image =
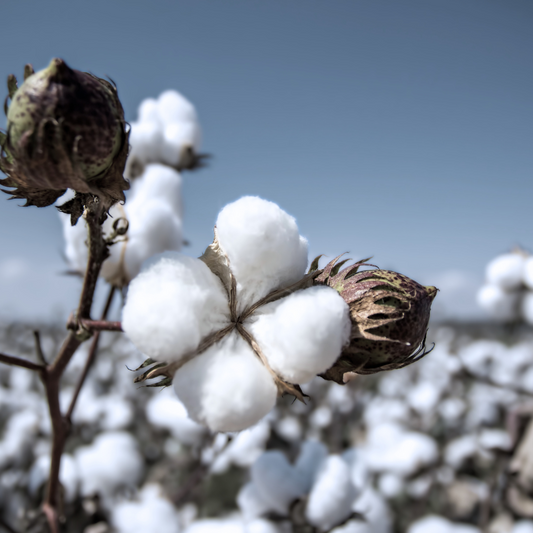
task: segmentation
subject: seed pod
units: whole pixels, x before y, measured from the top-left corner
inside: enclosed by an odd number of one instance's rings
[[[0,181],[1,185],[16,189],[9,192],[13,198],[25,198],[27,205],[46,206],[51,204],[69,188],[79,193],[96,195],[107,210],[114,202],[125,200],[123,191],[129,188],[129,183],[122,178],[128,150],[128,133],[125,128],[124,113],[114,85],[91,74],[70,69],[62,59],[53,59],[47,68],[35,73],[30,65],[25,68],[25,81],[19,88],[13,75],[8,78],[9,97],[12,101],[7,112],[7,134],[0,137],[2,148],[0,168],[8,177]]]
[[[339,262],[340,255],[329,263],[315,280],[316,284],[325,284],[337,290],[349,306],[352,325],[350,344],[345,348],[336,363],[321,376],[326,379],[342,383],[346,382],[345,373],[369,374],[404,367],[416,361],[428,353],[425,349],[425,340],[429,321],[431,304],[438,290],[434,286],[425,287],[403,275],[392,271],[382,270],[357,271],[366,264],[365,259],[338,272],[346,260]]]

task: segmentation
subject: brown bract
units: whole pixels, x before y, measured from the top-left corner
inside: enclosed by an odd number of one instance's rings
[[[46,69],[36,73],[28,65],[25,70],[25,83],[19,88],[13,75],[8,78],[9,97],[12,103],[7,111],[8,121],[7,134],[0,134],[0,168],[7,176],[0,184],[14,189],[5,192],[26,200],[26,206],[33,205],[40,207],[50,205],[69,188],[77,192],[77,200],[63,206],[63,211],[71,213],[75,219],[86,199],[84,195],[98,196],[102,206],[107,210],[116,202],[126,200],[123,191],[129,189],[129,183],[123,178],[123,174],[129,147],[123,109],[114,85],[91,74],[71,69],[60,59],[54,59]]]
[[[326,379],[335,381],[342,384],[346,382],[347,373],[367,374],[404,367],[416,361],[428,353],[425,349],[425,339],[429,321],[431,304],[437,292],[436,287],[425,287],[405,276],[396,272],[376,269],[359,272],[361,266],[369,266],[366,259],[340,270],[348,260],[339,261],[341,255],[328,264],[315,280],[315,284],[327,285],[337,290],[349,306],[352,328],[350,343],[343,351],[336,363],[321,376]]]

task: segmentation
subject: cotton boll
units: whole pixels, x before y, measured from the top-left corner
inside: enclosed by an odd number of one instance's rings
[[[114,506],[111,512],[111,522],[118,533],[179,533],[180,529],[179,524],[179,516],[177,511],[171,503],[162,496],[160,485],[150,484],[144,487],[139,495],[139,501],[125,502],[121,502]]]
[[[180,400],[184,403],[191,418],[207,426],[213,431],[238,431],[248,428],[266,415],[274,405],[277,397],[277,388],[270,374],[244,340],[235,333],[231,333],[205,352],[189,361],[177,371],[174,380],[174,388]]]
[[[160,146],[163,140],[161,126],[155,122],[132,122],[129,140],[131,148],[130,158],[134,158],[144,163],[160,161]]]
[[[242,487],[237,496],[237,503],[246,521],[248,521],[264,515],[271,511],[271,506],[261,495],[255,484],[251,483],[248,483]]]
[[[239,516],[231,516],[220,519],[204,519],[193,522],[183,533],[246,533],[242,518]]]
[[[267,503],[270,509],[284,516],[288,514],[289,508],[292,502],[301,497],[305,492],[305,481],[297,469],[290,465],[284,454],[278,451],[266,451],[252,466],[250,472],[251,480],[257,490],[258,494],[263,501]]]
[[[515,523],[511,533],[533,533],[533,521],[529,520],[520,520]]]
[[[354,511],[364,515],[366,521],[362,522],[352,522],[345,528],[336,528],[331,533],[341,533],[341,531],[345,533],[392,533],[392,527],[390,515],[391,514],[386,502],[381,495],[369,486],[367,486],[355,503],[353,507]]]
[[[174,123],[189,122],[197,122],[197,117],[196,110],[191,102],[178,92],[174,90],[167,90],[162,93],[157,100],[159,119],[162,124],[166,125]]]
[[[39,414],[30,410],[23,410],[12,415],[5,425],[3,433],[3,438],[0,442],[0,469],[12,461],[18,463],[25,460],[29,452],[36,435],[39,430]]]
[[[138,122],[146,122],[157,123],[159,122],[158,103],[156,99],[152,98],[146,98],[140,103],[138,110]]]
[[[524,284],[530,289],[533,290],[533,256],[531,256],[526,258],[524,262],[523,279]]]
[[[533,291],[527,291],[524,295],[521,304],[521,312],[524,319],[528,324],[533,325]]]
[[[427,532],[436,533],[480,533],[479,529],[471,525],[454,523],[442,517],[434,515],[430,515],[416,521],[408,528],[407,533],[429,533]]]
[[[169,124],[164,128],[163,135],[163,142],[161,146],[161,155],[164,162],[173,166],[179,166],[181,160],[185,149],[189,148],[194,150],[199,144],[199,133],[198,124],[191,122],[185,122],[183,123],[175,123]]]
[[[348,306],[337,292],[328,287],[312,287],[295,293],[260,308],[247,326],[261,348],[273,370],[285,380],[291,383],[307,383],[316,375],[326,370],[335,363],[341,352],[343,346],[349,341],[351,329]]]
[[[300,421],[298,417],[292,416],[285,416],[278,421],[275,425],[275,429],[278,435],[284,439],[290,442],[298,442],[301,438],[303,429]]]
[[[101,406],[102,414],[101,425],[104,430],[117,430],[125,428],[131,424],[134,415],[131,403],[117,393],[112,393],[101,398]]]
[[[138,450],[136,440],[127,432],[108,432],[98,435],[91,445],[81,447],[76,450],[75,457],[81,484],[80,491],[83,496],[88,496],[98,493],[108,498],[121,487],[136,485],[140,479],[142,474],[144,461]]]
[[[351,508],[357,493],[351,482],[350,468],[339,455],[330,455],[324,462],[310,493],[306,509],[306,516],[309,522],[319,528],[327,530],[344,521],[351,513]]]
[[[246,524],[245,525],[245,533],[281,533],[281,529],[273,523],[265,519],[258,518]]]
[[[519,253],[510,253],[501,255],[489,262],[486,268],[486,278],[488,283],[496,285],[507,290],[519,289],[522,283],[524,268],[526,260],[525,256]]]
[[[477,301],[480,306],[496,320],[504,322],[517,320],[519,316],[519,306],[521,293],[519,291],[509,292],[497,285],[491,284],[486,284],[477,292]]]
[[[473,456],[477,453],[478,447],[477,438],[473,435],[464,435],[449,442],[445,449],[444,454],[445,462],[449,465],[456,469],[460,468],[461,466],[468,458]]]
[[[328,454],[328,450],[324,444],[316,440],[307,440],[302,443],[299,455],[295,464],[295,468],[298,472],[303,482],[303,486],[306,493],[310,491],[318,471],[321,467]]]
[[[395,474],[387,473],[380,476],[378,484],[379,491],[387,498],[394,498],[400,494],[404,488],[404,482],[403,478]]]
[[[295,219],[275,204],[257,197],[248,196],[240,199],[226,206],[219,214],[216,223],[220,245],[229,258],[232,271],[237,281],[237,293],[239,298],[240,310],[267,295],[272,290],[292,284],[303,277],[307,264],[307,241],[300,237]]]
[[[188,417],[185,407],[170,389],[164,389],[150,398],[146,405],[146,415],[149,422],[154,425],[168,430],[177,440],[187,445],[195,445],[199,444],[206,431],[204,427],[195,422]]]
[[[127,335],[140,350],[153,359],[167,362],[176,361],[197,348],[201,340],[207,335],[227,325],[229,318],[227,296],[221,282],[202,261],[182,255],[176,252],[166,252],[150,260],[143,271],[130,283],[126,303],[123,310],[122,326]]]

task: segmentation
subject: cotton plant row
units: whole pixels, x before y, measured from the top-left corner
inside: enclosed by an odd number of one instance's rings
[[[524,321],[529,324],[533,324],[533,258],[524,250],[518,249],[510,253],[499,255],[487,264],[485,276],[485,283],[478,292],[477,297],[478,304],[494,319],[503,322],[511,322]]]
[[[295,219],[274,203],[248,195],[226,206],[218,216],[214,240],[199,259],[177,253],[183,242],[179,171],[201,167],[203,156],[198,154],[199,130],[194,106],[173,90],[142,103],[137,121],[128,128],[115,84],[69,67],[62,59],[55,59],[39,73],[27,64],[21,86],[13,75],[8,77],[7,132],[0,135],[0,168],[6,176],[0,183],[16,198],[26,199],[26,206],[46,207],[55,203],[63,216],[69,265],[84,278],[78,307],[67,321],[68,334],[54,358],[49,360],[37,331],[34,336],[36,361],[0,353],[0,361],[32,372],[45,389],[50,419],[24,408],[7,422],[12,436],[2,443],[8,465],[16,461],[14,449],[26,447],[28,437],[42,431],[40,450],[31,471],[31,493],[37,496],[42,490],[43,472],[49,470],[41,508],[26,515],[30,529],[44,522],[52,533],[67,519],[61,502],[97,493],[108,513],[126,492],[142,482],[144,471],[139,444],[123,430],[134,422],[133,400],[120,398],[111,386],[124,379],[95,363],[102,330],[124,331],[144,360],[136,384],[162,376],[156,386],[173,385],[178,400],[150,403],[144,415],[156,426],[178,433],[181,446],[204,447],[209,432],[238,432],[262,422],[272,412],[279,396],[291,395],[305,404],[305,385],[320,377],[343,385],[356,375],[406,367],[426,354],[425,343],[431,304],[438,289],[422,286],[403,275],[337,256],[321,268],[317,257],[308,267],[307,240],[300,235]],[[324,458],[323,465],[300,486],[299,499],[308,498],[302,517],[323,531],[338,524],[333,515],[346,515],[357,492],[346,475],[346,494],[332,498],[329,512],[319,507],[333,480],[349,459],[335,453]],[[237,436],[223,451],[197,455],[202,472],[236,461],[238,446],[246,448],[246,437]],[[76,425],[99,426],[105,433],[87,435],[93,441],[66,455],[66,444]],[[100,320],[93,320],[93,297],[99,278],[110,283],[109,296]],[[106,320],[117,287],[127,294],[121,322]],[[167,512],[156,488],[147,485],[139,498]],[[105,391],[86,379],[91,369],[103,368]],[[75,381],[62,390],[62,378],[75,373]],[[316,417],[327,426],[324,412]],[[81,347],[91,338],[88,350]]]

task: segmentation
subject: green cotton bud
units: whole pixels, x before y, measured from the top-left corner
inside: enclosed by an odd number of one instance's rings
[[[391,271],[377,269],[359,272],[359,268],[365,265],[366,259],[341,270],[339,269],[346,261],[339,261],[340,255],[327,265],[322,272],[315,280],[315,284],[324,284],[336,289],[349,306],[352,325],[350,344],[345,347],[336,363],[321,376],[326,379],[344,383],[346,373],[369,374],[403,367],[413,363],[428,353],[424,347],[429,320],[431,305],[438,289],[432,286],[425,287],[404,275]]]
[[[11,193],[13,197],[26,199],[26,205],[46,206],[51,204],[69,188],[81,194],[88,193],[98,196],[107,210],[114,202],[125,200],[123,191],[129,188],[128,182],[124,180],[123,173],[128,150],[128,136],[123,110],[114,85],[91,74],[72,69],[61,59],[53,59],[48,67],[34,74],[32,66],[26,65],[24,82],[19,88],[13,74],[8,77],[8,90],[11,103],[7,111],[7,133],[1,136],[2,153],[0,168],[8,177],[0,182],[4,186],[15,188]]]

